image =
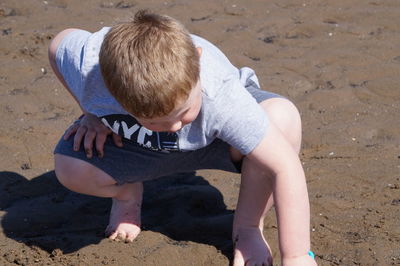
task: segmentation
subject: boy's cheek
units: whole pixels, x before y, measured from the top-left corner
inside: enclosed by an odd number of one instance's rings
[[[183,117],[182,118],[181,120],[183,125],[189,124],[194,121],[197,117],[200,111],[201,110],[196,110],[192,112]]]
[[[163,129],[163,127],[155,125],[141,125],[143,126],[147,129],[155,132],[162,132],[167,130]]]

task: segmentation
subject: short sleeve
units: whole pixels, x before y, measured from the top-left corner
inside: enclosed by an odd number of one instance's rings
[[[90,32],[82,30],[76,30],[66,35],[60,43],[57,49],[56,54],[56,61],[58,69],[71,91],[77,98],[80,102],[82,98],[83,79],[81,71],[84,55],[84,47],[87,40],[91,34]]]
[[[249,154],[261,141],[265,136],[268,126],[268,118],[266,113],[247,90],[243,86],[238,79],[228,80],[225,84],[224,95],[218,102],[221,126],[219,132],[218,137],[240,151],[244,155]]]

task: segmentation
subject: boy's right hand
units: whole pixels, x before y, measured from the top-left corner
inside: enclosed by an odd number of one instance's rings
[[[74,140],[73,150],[78,152],[81,145],[82,139],[84,142],[84,147],[87,157],[91,158],[93,154],[93,144],[95,141],[95,147],[100,158],[104,157],[104,149],[103,151],[104,144],[108,135],[112,134],[113,139],[116,146],[121,147],[123,146],[121,136],[117,135],[110,129],[104,125],[98,117],[90,113],[85,113],[81,119],[73,123],[66,131],[64,135],[64,140],[66,140],[75,133]]]

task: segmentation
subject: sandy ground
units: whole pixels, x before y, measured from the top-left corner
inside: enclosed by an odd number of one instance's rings
[[[137,9],[147,8],[179,18],[193,33],[203,36],[218,45],[237,66],[251,66],[256,70],[264,89],[274,91],[293,99],[302,113],[304,137],[301,155],[307,177],[312,215],[312,245],[320,265],[400,265],[400,65],[400,2],[396,0],[312,0],[308,1],[280,0],[193,1],[185,0],[158,1],[54,0],[1,0],[0,8],[0,156],[0,265],[228,265],[231,257],[230,229],[238,192],[239,176],[218,171],[201,171],[173,176],[146,184],[143,212],[143,232],[133,244],[116,243],[103,238],[103,230],[107,223],[110,200],[79,195],[66,190],[55,180],[52,156],[53,147],[70,122],[80,115],[78,107],[56,79],[47,62],[47,46],[56,33],[67,27],[78,27],[93,31],[105,26],[128,20]],[[275,219],[273,213],[266,219],[265,234],[271,243],[278,265],[277,231]]]

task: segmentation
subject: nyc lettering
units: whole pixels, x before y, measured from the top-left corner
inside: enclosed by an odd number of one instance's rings
[[[131,127],[127,127],[129,126],[123,121],[122,120],[120,124],[118,121],[114,121],[113,126],[111,126],[105,118],[102,118],[102,122],[108,127],[115,133],[118,134],[120,129],[121,124],[122,126],[122,132],[125,138],[130,139],[132,139],[132,135],[136,132],[138,131],[137,138],[137,143],[146,147],[150,148],[151,146],[151,141],[148,141],[144,144],[146,135],[150,136],[154,133],[150,130],[149,130],[142,126],[137,125],[139,124],[135,124]]]

